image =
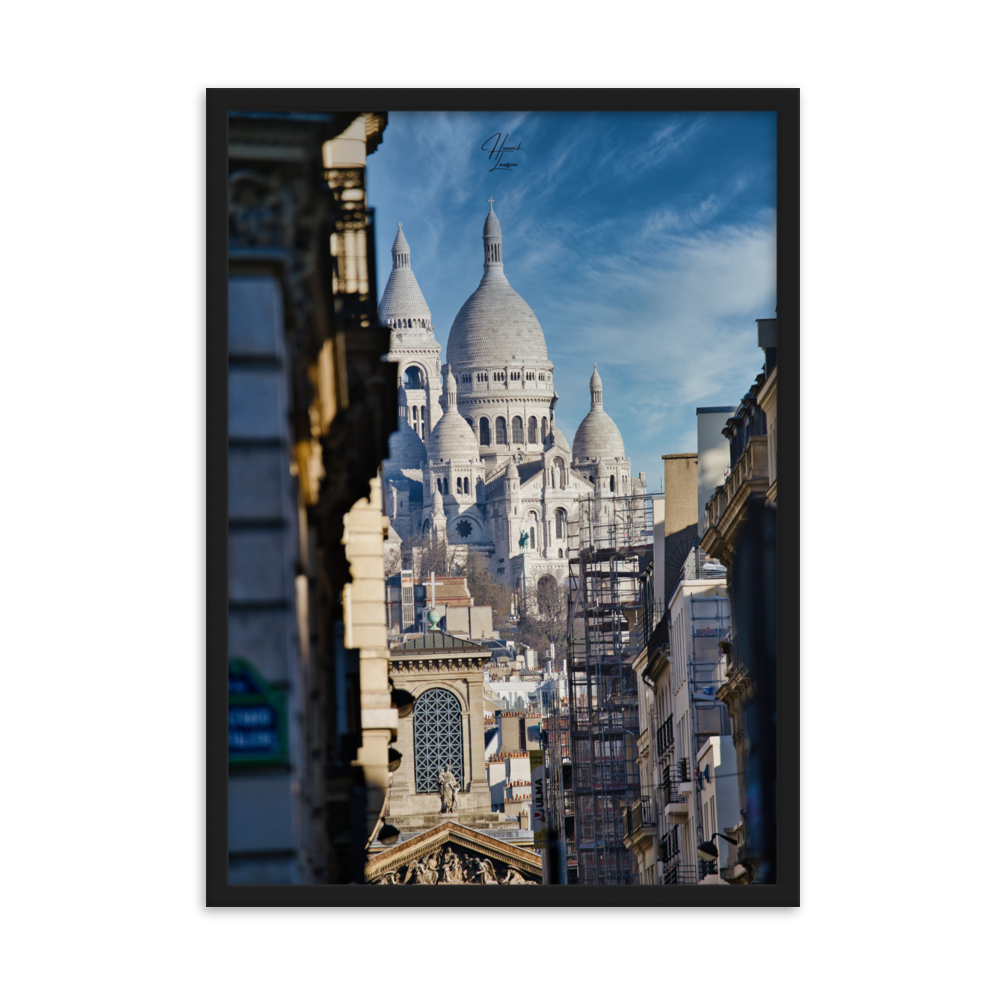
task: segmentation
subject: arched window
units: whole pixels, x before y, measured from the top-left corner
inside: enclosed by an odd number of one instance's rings
[[[418,412],[418,407],[414,406],[412,409],[413,429],[419,433]]]
[[[488,445],[491,443],[490,428],[490,422],[488,418],[482,417],[480,420],[480,445]]]
[[[554,475],[555,485],[561,488],[565,488],[567,484],[566,479],[565,463],[561,457],[557,457],[554,462]]]
[[[528,421],[528,444],[537,444],[537,417],[531,416]]]
[[[426,439],[426,407],[421,405],[420,410],[420,423],[421,421],[420,435],[422,439]]]
[[[440,478],[437,478],[436,481],[437,492],[441,493],[443,492]]]
[[[449,479],[446,477],[442,480],[443,484],[443,493],[448,496],[449,490]]]
[[[439,773],[447,765],[454,774],[460,788],[464,787],[462,723],[461,705],[457,697],[446,689],[432,688],[419,696],[416,701],[413,714],[414,760],[417,793],[439,794]]]
[[[469,478],[465,476],[464,481],[464,491],[467,496],[470,492]]]
[[[610,492],[615,494],[615,476],[611,474],[610,479]]]
[[[515,416],[512,420],[511,426],[512,434],[512,442],[516,444],[524,443],[523,430],[523,422],[521,416]]]
[[[561,508],[557,508],[555,515],[555,527],[556,539],[563,539],[565,536],[565,528],[567,515],[565,510]]]
[[[505,418],[501,416],[496,418],[496,443],[499,445],[507,445],[507,430]]]
[[[547,445],[548,441],[548,423],[547,418],[543,417],[541,424],[542,443]]]
[[[560,559],[563,558],[563,549],[559,547],[558,552],[558,556]]]
[[[531,519],[529,531],[529,544],[531,549],[536,549],[536,531],[538,524],[538,519],[536,511],[532,511],[530,515]]]
[[[405,378],[404,387],[407,389],[420,389],[424,387],[423,374],[420,368],[416,365],[408,367],[405,371]]]

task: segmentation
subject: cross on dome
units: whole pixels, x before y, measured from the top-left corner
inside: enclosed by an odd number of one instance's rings
[[[492,196],[488,198],[488,200],[490,204],[490,211],[494,210],[493,209],[493,204],[494,200]]]

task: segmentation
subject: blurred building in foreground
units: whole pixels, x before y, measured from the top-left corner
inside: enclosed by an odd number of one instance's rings
[[[724,832],[736,842],[719,872],[729,882],[773,881],[776,876],[775,850],[777,738],[775,677],[776,663],[777,432],[777,319],[758,320],[758,342],[765,355],[765,365],[723,429],[731,453],[726,481],[714,491],[705,508],[706,528],[702,543],[705,551],[725,564],[732,603],[732,631],[724,640],[717,697],[724,702],[733,721],[735,752],[738,776],[739,822]]]
[[[232,113],[229,120],[229,576],[230,777],[229,790],[230,883],[361,882],[367,845],[375,830],[388,786],[389,742],[396,735],[397,717],[388,684],[382,551],[387,528],[377,476],[396,422],[395,367],[381,360],[389,349],[389,331],[379,325],[375,299],[373,218],[365,187],[365,158],[376,151],[387,123],[387,113],[353,111],[318,114]]]

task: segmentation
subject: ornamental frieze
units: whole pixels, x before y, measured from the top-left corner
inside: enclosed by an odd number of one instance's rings
[[[460,846],[449,843],[411,861],[404,863],[372,880],[372,884],[387,885],[420,884],[462,884],[509,885],[540,884],[540,880],[532,875],[523,873],[513,866],[484,856]]]

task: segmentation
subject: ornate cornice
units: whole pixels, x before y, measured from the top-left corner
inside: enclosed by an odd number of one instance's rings
[[[735,713],[754,695],[754,688],[752,680],[744,667],[742,665],[736,672],[729,675],[726,680],[717,690],[716,697],[725,704],[731,716]]]

